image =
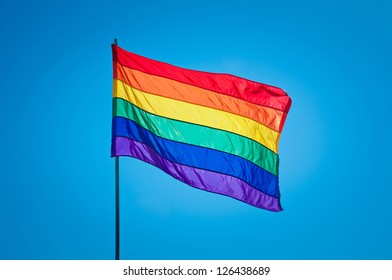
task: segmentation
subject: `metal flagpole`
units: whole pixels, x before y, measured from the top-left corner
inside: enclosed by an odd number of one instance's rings
[[[116,226],[115,247],[115,259],[118,260],[119,260],[120,250],[120,231],[119,233],[120,228],[119,209],[119,158],[118,155],[115,159],[115,171],[116,191]]]
[[[119,158],[118,155],[115,159],[115,201],[116,199],[115,212],[115,260],[119,260],[120,254],[120,215],[119,210],[120,212],[119,205]],[[117,45],[117,39],[114,39],[114,44]]]

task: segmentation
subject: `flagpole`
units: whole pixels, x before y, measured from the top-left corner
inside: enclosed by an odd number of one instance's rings
[[[115,209],[115,260],[119,260],[120,258],[120,222],[119,195],[119,158],[117,155],[115,158],[115,204],[116,202]],[[114,44],[117,45],[117,39],[114,39]]]
[[[120,228],[119,209],[119,156],[115,157],[115,171],[116,199],[116,218],[115,241],[115,259],[118,260],[119,260],[120,250],[120,231],[119,233]]]

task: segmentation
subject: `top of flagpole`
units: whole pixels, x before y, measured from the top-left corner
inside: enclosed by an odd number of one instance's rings
[[[118,45],[118,43],[117,38],[114,38],[114,44],[117,45]]]

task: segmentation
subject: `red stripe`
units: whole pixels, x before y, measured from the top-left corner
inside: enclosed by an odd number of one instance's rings
[[[112,45],[113,56],[113,60],[124,66],[150,74],[167,78],[198,87],[242,99],[255,104],[272,108],[288,113],[291,105],[291,99],[282,89],[272,86],[252,81],[231,75],[227,74],[218,74],[186,69],[175,66],[147,58],[127,51],[115,45]]]

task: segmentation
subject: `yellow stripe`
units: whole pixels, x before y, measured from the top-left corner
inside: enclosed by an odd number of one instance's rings
[[[126,100],[140,108],[150,113],[169,118],[228,131],[247,137],[256,141],[273,151],[277,154],[277,146],[280,134],[277,132],[253,120],[234,114],[210,108],[184,102],[144,92],[134,88],[119,80],[113,80],[113,97],[117,97]]]

